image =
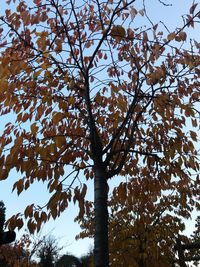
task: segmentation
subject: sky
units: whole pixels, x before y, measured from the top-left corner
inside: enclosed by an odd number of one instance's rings
[[[88,252],[94,242],[90,239],[75,241],[75,237],[80,231],[78,224],[74,222],[74,218],[77,214],[78,208],[72,203],[67,210],[55,221],[52,220],[45,225],[42,230],[42,234],[46,234],[50,232],[58,239],[61,246],[66,246],[62,253],[71,253],[79,257],[80,256]],[[6,208],[6,217],[9,218],[10,216],[19,212],[23,212],[26,206],[36,202],[42,206],[46,203],[48,196],[46,185],[41,183],[33,184],[30,190],[25,191],[18,197],[15,191],[12,193],[13,182],[15,181],[16,174],[14,171],[10,173],[8,180],[0,182],[0,200],[4,201]],[[165,23],[168,26],[169,30],[173,30],[177,26],[182,26],[182,15],[187,13],[193,1],[189,0],[161,0],[167,4],[172,4],[172,6],[164,6],[157,0],[146,0],[146,4],[148,15],[154,23],[161,21]],[[194,226],[194,221],[187,221],[187,232],[191,233]],[[4,117],[0,117],[0,135],[3,128],[3,124],[7,123],[7,119]],[[200,38],[199,29],[191,33],[191,37],[195,37],[198,42]],[[93,195],[92,182],[90,182],[89,191],[89,198],[92,199]],[[3,15],[5,4],[2,3],[7,1],[1,1],[1,4],[0,16]],[[121,178],[117,177],[112,183],[112,187],[118,184]],[[21,236],[24,230],[17,232],[17,239]],[[143,3],[141,0],[136,2],[136,10],[137,8],[137,2]],[[139,19],[136,23],[140,23]]]

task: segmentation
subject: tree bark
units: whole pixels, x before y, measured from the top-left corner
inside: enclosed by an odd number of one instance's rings
[[[94,205],[95,221],[95,225],[94,248],[94,266],[97,267],[108,267],[109,265],[109,257],[108,234],[108,207],[107,203],[108,197],[108,185],[107,181],[106,170],[102,167],[96,166],[95,170],[94,187]]]

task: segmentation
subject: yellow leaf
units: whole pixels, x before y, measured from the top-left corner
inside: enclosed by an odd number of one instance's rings
[[[42,70],[47,70],[51,65],[47,62],[45,62],[40,65],[40,66]]]
[[[175,32],[170,33],[167,37],[167,40],[170,41],[174,39],[175,39],[176,35]]]
[[[43,57],[45,58],[49,58],[50,54],[48,50],[43,52]]]

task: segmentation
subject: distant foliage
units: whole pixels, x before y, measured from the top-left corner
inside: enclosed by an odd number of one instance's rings
[[[115,188],[109,201],[109,236],[110,258],[110,264],[112,267],[125,266],[138,267],[142,266],[149,267],[170,266],[176,257],[176,252],[174,248],[176,244],[176,237],[182,233],[185,227],[182,219],[190,213],[190,206],[183,206],[179,204],[179,194],[170,192],[167,185],[165,189],[160,185],[159,180],[155,179],[149,181],[148,177],[141,178],[135,178],[128,182],[121,183],[119,187]],[[87,214],[82,218],[77,217],[82,229],[81,233],[76,238],[94,237],[94,214],[92,205]],[[189,239],[183,236],[185,242],[189,242]]]
[[[58,242],[55,237],[54,237],[50,235],[49,236],[45,236],[38,240],[38,242],[36,242],[36,252],[35,252],[39,260],[39,266],[42,267],[54,267],[56,262],[58,259],[59,253],[62,248],[60,246],[59,248]]]

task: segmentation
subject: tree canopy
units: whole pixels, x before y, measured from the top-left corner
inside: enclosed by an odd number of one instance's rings
[[[111,266],[151,267],[166,266],[171,266],[176,258],[176,251],[174,248],[176,245],[176,238],[179,237],[185,242],[189,242],[189,238],[182,233],[185,228],[184,219],[187,219],[191,211],[191,205],[185,205],[180,203],[180,195],[178,191],[170,191],[168,185],[166,190],[161,186],[159,180],[149,181],[148,176],[141,179],[134,178],[130,181],[121,183],[118,187],[114,189],[109,200],[109,236],[110,262]],[[93,204],[83,218],[76,217],[80,224],[83,231],[77,235],[77,239],[88,237],[94,237],[94,215]]]
[[[199,193],[199,168],[198,149],[196,145],[199,113],[197,105],[199,101],[199,56],[200,44],[195,40],[188,40],[187,33],[199,22],[200,14],[197,3],[192,5],[187,15],[183,15],[183,24],[174,27],[173,31],[167,32],[167,25],[153,23],[148,15],[144,1],[141,9],[137,8],[141,1],[134,0],[104,1],[94,0],[90,1],[54,0],[15,1],[10,0],[6,2],[11,5],[0,18],[1,23],[0,40],[1,53],[0,58],[0,114],[2,118],[12,116],[6,125],[0,139],[0,148],[1,180],[9,178],[11,170],[15,169],[19,175],[13,186],[19,195],[36,181],[41,181],[47,184],[47,188],[51,195],[45,206],[41,207],[30,203],[24,212],[30,232],[37,230],[51,217],[56,218],[67,208],[70,201],[78,202],[79,208],[79,217],[82,218],[91,205],[86,199],[88,179],[94,179],[94,194],[95,244],[94,251],[95,267],[108,266],[108,180],[117,175],[129,179],[146,179],[162,192],[162,188],[177,192],[177,204],[184,208],[178,212],[189,210],[188,217],[194,207],[199,208],[199,203],[196,197]],[[7,222],[11,228],[22,228],[24,221],[20,214],[16,214]],[[144,24],[135,26],[138,15]],[[164,9],[166,4],[158,0]]]

